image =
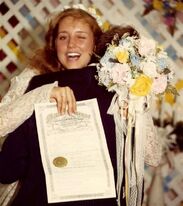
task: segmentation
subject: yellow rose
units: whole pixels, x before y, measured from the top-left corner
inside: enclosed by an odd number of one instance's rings
[[[180,80],[176,82],[175,86],[177,90],[179,90],[183,89],[183,80]]]
[[[120,63],[126,63],[127,62],[129,58],[129,54],[127,50],[119,50],[121,51],[117,51],[115,54],[115,55],[117,59]]]
[[[163,6],[163,4],[161,0],[154,0],[153,3],[153,7],[157,10],[162,10]]]
[[[150,92],[152,84],[152,79],[145,75],[142,75],[138,77],[135,81],[135,82],[130,89],[130,92],[135,95],[138,96],[145,96]]]
[[[172,93],[168,92],[166,92],[164,98],[165,98],[165,102],[170,103],[168,104],[173,105],[175,102],[175,97]]]

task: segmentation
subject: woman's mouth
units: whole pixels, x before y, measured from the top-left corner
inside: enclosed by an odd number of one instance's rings
[[[74,52],[68,52],[67,55],[67,57],[69,61],[73,61],[74,59],[74,61],[79,59],[81,55],[80,53]]]

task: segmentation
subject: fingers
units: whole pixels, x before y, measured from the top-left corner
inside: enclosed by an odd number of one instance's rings
[[[65,93],[64,89],[61,88],[60,90],[58,87],[57,91],[57,95],[56,93],[55,97],[57,104],[57,108],[58,112],[62,115],[65,114],[66,110],[66,98],[64,93]]]
[[[76,112],[76,100],[73,92],[68,86],[67,88],[69,89],[66,89],[66,94],[67,100],[66,101],[66,105],[68,108],[68,113],[71,114]]]
[[[50,102],[51,101],[55,100],[57,103],[57,107],[58,111],[61,115],[66,113],[67,111],[69,115],[76,112],[76,100],[73,91],[68,87],[54,87],[51,92],[50,98]]]

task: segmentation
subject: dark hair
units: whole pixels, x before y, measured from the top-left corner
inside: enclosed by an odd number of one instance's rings
[[[39,73],[44,73],[58,71],[62,69],[61,67],[61,63],[58,61],[55,46],[55,39],[57,38],[58,30],[59,25],[60,21],[67,17],[73,17],[74,19],[78,19],[83,21],[87,23],[90,27],[93,33],[94,39],[94,44],[97,45],[101,34],[102,34],[102,31],[95,18],[85,11],[81,9],[71,8],[65,10],[54,16],[53,17],[50,21],[49,25],[48,26],[48,30],[45,36],[45,40],[46,44],[45,44],[44,48],[39,49],[37,50],[32,58],[30,58],[29,64],[31,68],[35,68],[41,72]],[[91,62],[90,63],[96,62],[96,56],[93,55],[91,58]]]
[[[174,126],[174,128],[173,131],[169,134],[172,135],[170,134],[175,134],[176,136],[176,141],[177,145],[181,152],[183,151],[183,121],[181,121],[177,122]]]
[[[96,54],[101,57],[103,56],[106,50],[109,43],[111,43],[115,35],[118,34],[119,38],[121,38],[125,33],[129,36],[136,36],[138,39],[139,35],[138,33],[133,27],[129,26],[124,26],[126,27],[122,26],[112,25],[110,29],[101,35],[101,36],[99,40],[99,42],[96,46]]]

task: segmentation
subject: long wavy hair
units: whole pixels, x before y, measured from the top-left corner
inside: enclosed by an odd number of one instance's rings
[[[81,9],[71,8],[64,10],[59,13],[51,18],[49,23],[47,32],[45,36],[45,45],[44,47],[37,50],[35,52],[33,56],[29,58],[28,64],[30,68],[36,69],[41,73],[45,73],[59,71],[63,69],[61,62],[58,61],[57,54],[55,46],[55,41],[57,37],[59,24],[64,18],[68,17],[72,17],[75,19],[81,20],[87,23],[90,27],[93,33],[94,39],[94,44],[97,45],[101,34],[103,33],[95,18],[88,13]],[[95,55],[92,55],[90,63],[94,63],[98,61]]]

